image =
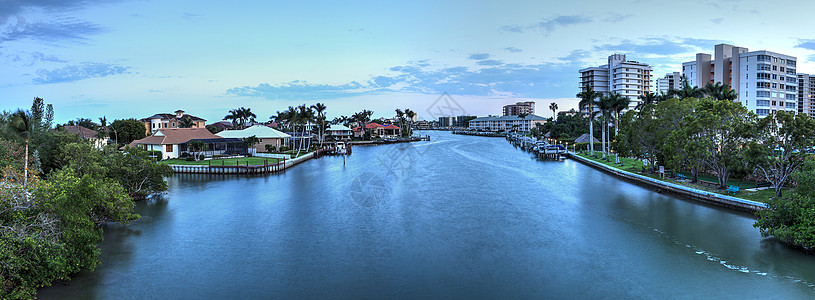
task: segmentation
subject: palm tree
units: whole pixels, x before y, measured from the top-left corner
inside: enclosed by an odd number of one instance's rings
[[[629,107],[631,100],[627,97],[625,97],[615,92],[611,96],[613,99],[613,103],[612,108],[614,113],[615,131],[615,140],[618,134],[620,114],[621,112]],[[619,157],[616,158],[616,163],[620,164]],[[609,147],[610,150],[610,144]]]
[[[246,127],[246,123],[249,122],[254,122],[257,117],[257,115],[252,112],[251,113],[251,108],[246,108],[242,107],[239,109],[239,113],[242,119],[241,124],[244,128]]]
[[[323,141],[323,136],[325,128],[325,115],[326,105],[322,103],[316,103],[316,104],[311,106],[311,107],[317,114],[317,119],[319,127],[319,131],[318,134],[320,142],[320,146],[322,147]]]
[[[682,85],[682,89],[678,90],[669,90],[668,97],[676,97],[680,99],[693,98],[700,98],[703,94],[702,90],[695,86],[691,87],[689,83],[687,78],[683,74],[682,79],[683,83]]]
[[[247,145],[248,148],[254,148],[259,142],[260,144],[260,139],[258,139],[255,135],[244,138],[243,140]]]
[[[593,157],[594,155],[594,146],[593,127],[594,111],[594,107],[597,103],[596,99],[602,95],[597,92],[595,92],[591,86],[588,86],[585,91],[577,94],[577,97],[581,98],[579,105],[580,109],[588,109],[589,115],[589,128],[590,152]]]
[[[301,150],[302,150],[306,133],[307,126],[314,120],[314,113],[311,107],[307,106],[304,104],[297,107],[296,114],[296,118],[302,127],[302,133],[300,143],[298,146],[297,156],[299,156]],[[308,151],[308,148],[305,149]]]
[[[645,107],[649,105],[656,104],[659,100],[660,95],[655,94],[657,93],[650,92],[646,92],[646,93],[639,96],[640,101],[635,108],[637,110],[641,110],[645,108]]]
[[[24,186],[27,186],[28,169],[29,145],[31,134],[33,130],[32,125],[32,119],[30,115],[26,112],[19,109],[11,115],[10,127],[17,135],[25,139],[24,174]]]
[[[553,111],[553,121],[555,120],[556,116],[556,111],[558,108],[558,107],[557,103],[553,102],[552,102],[549,107],[549,109]]]
[[[405,109],[405,114],[408,119],[408,136],[412,136],[412,126],[413,120],[416,116],[416,113],[413,111],[409,109]]]
[[[705,87],[701,89],[702,93],[706,96],[718,100],[726,100],[735,101],[738,95],[729,85],[718,82],[714,84],[708,83]]]
[[[239,120],[241,119],[241,115],[237,109],[233,109],[231,110],[230,110],[228,115],[227,115],[222,119],[226,120],[230,120],[233,124],[233,128],[238,128],[239,124]]]
[[[617,93],[612,93],[609,95],[600,97],[598,104],[598,108],[602,117],[602,126],[601,130],[602,138],[603,158],[607,158],[607,151],[606,144],[607,146],[608,128],[608,123],[616,102]]]
[[[181,128],[190,128],[194,126],[194,123],[189,116],[184,117],[180,122],[179,120],[178,127]]]
[[[521,126],[522,126],[525,120],[525,118],[529,115],[525,113],[521,113],[519,114],[518,115],[518,116],[521,120]]]
[[[398,109],[395,109],[396,114],[396,118],[399,123],[400,128],[404,127],[403,126],[404,116],[404,112],[400,109],[396,108]]]

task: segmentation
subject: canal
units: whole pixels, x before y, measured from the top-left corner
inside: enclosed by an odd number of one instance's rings
[[[504,298],[815,298],[815,258],[761,237],[751,216],[663,194],[615,178],[573,161],[540,161],[499,138],[460,136],[430,131],[431,142],[355,147],[352,156],[315,158],[278,175],[256,177],[188,174],[169,177],[170,191],[164,198],[138,205],[142,219],[126,227],[107,226],[100,266],[93,272],[81,272],[72,280],[39,290],[39,299],[266,298],[310,299],[317,298]]]

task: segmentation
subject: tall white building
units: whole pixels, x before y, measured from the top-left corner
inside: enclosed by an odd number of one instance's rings
[[[715,45],[714,55],[700,53],[696,54],[696,60],[683,63],[683,75],[688,78],[689,85],[703,87],[708,84],[720,83],[729,85],[738,95],[737,100],[760,116],[765,116],[772,112],[780,110],[797,111],[797,94],[798,84],[796,72],[796,57],[764,50],[750,52],[747,48],[724,44]]]
[[[815,75],[799,73],[797,74],[798,84],[798,113],[806,113],[811,117],[815,117]]]
[[[682,81],[680,72],[671,72],[673,73],[668,73],[662,78],[658,78],[656,81],[656,93],[661,94],[668,94],[668,90],[678,90],[682,89]]]
[[[640,102],[639,96],[651,91],[651,75],[652,69],[648,64],[626,60],[626,56],[622,54],[614,54],[608,57],[608,64],[597,67],[592,67],[579,70],[581,77],[581,91],[585,91],[588,86],[592,87],[594,91],[607,95],[612,92],[616,92],[630,99],[631,103],[628,109],[633,109]]]

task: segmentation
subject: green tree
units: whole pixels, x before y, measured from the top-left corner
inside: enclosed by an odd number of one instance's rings
[[[720,190],[727,188],[727,183],[733,169],[746,166],[746,161],[744,155],[748,141],[756,135],[755,127],[757,120],[756,116],[740,103],[732,101],[722,101],[705,98],[700,101],[696,111],[697,116],[694,120],[694,125],[700,129],[700,133],[707,137],[700,145],[704,154],[704,163],[707,168],[713,170],[717,176]]]
[[[782,188],[789,178],[804,162],[807,155],[803,150],[812,146],[815,133],[815,121],[806,114],[797,114],[790,112],[780,111],[763,118],[758,124],[759,135],[757,139],[750,142],[747,152],[747,156],[755,166],[762,177],[772,184],[776,192],[776,197],[782,197]]]
[[[557,103],[553,102],[551,102],[549,106],[549,109],[553,112],[553,116],[552,119],[555,120],[557,118],[556,111],[558,108],[558,107]]]
[[[185,116],[185,117],[181,119],[178,123],[178,127],[181,128],[192,128],[195,124],[192,120],[190,116]]]
[[[113,136],[116,142],[120,146],[130,144],[132,141],[144,138],[146,137],[146,131],[145,127],[143,123],[135,119],[130,119],[126,119],[116,120],[110,125],[110,129],[113,133],[112,137]]]
[[[757,221],[753,226],[759,229],[762,236],[767,237],[771,236],[783,242],[801,247],[809,251],[815,249],[815,162],[809,158],[800,169],[790,177],[798,184],[793,195],[772,197],[766,202],[767,208],[756,212]]]
[[[206,145],[203,141],[199,140],[193,140],[189,142],[188,143],[189,150],[193,152],[193,157],[195,161],[199,161],[199,152],[201,152],[205,150],[206,149]]]
[[[327,108],[325,104],[321,103],[316,103],[310,107],[316,112],[316,120],[318,124],[319,128],[318,135],[321,148],[324,140],[325,126],[325,112]]]
[[[247,145],[248,148],[254,148],[260,141],[255,135],[244,138],[243,140]]]
[[[25,147],[25,151],[24,158],[25,162],[24,173],[24,177],[27,185],[28,174],[28,170],[29,144],[31,136],[33,129],[32,127],[33,125],[31,116],[26,112],[22,110],[18,110],[14,113],[13,113],[11,122],[9,125],[10,127],[16,134],[24,139]]]

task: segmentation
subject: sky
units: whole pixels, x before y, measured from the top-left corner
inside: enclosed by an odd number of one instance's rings
[[[28,109],[36,96],[54,105],[56,123],[81,118],[143,118],[180,109],[214,123],[224,117],[230,109],[249,106],[262,122],[278,111],[301,104],[326,103],[328,119],[367,109],[374,111],[374,117],[392,117],[396,108],[415,110],[420,119],[433,120],[444,114],[499,115],[503,105],[521,101],[535,101],[538,115],[550,117],[549,103],[557,103],[560,111],[576,108],[580,69],[604,64],[609,54],[624,53],[628,59],[648,63],[654,68],[654,80],[668,72],[681,71],[681,62],[693,60],[697,52],[712,53],[715,44],[727,43],[755,50],[768,50],[798,57],[798,73],[815,73],[815,38],[807,22],[815,1],[692,1],[405,1],[240,1],[120,0],[0,0],[0,110]]]

